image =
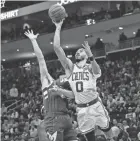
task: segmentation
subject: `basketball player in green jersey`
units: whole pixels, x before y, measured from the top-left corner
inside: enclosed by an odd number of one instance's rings
[[[85,135],[88,141],[94,141],[95,139],[94,132],[95,126],[100,127],[100,128],[105,134],[108,140],[113,141],[114,141],[113,138],[110,121],[110,118],[107,111],[102,103],[102,102],[97,91],[97,87],[96,86],[97,80],[101,75],[101,70],[94,57],[89,46],[87,41],[85,41],[81,48],[77,51],[75,55],[76,62],[74,65],[72,62],[66,55],[60,44],[60,35],[61,29],[63,22],[63,20],[58,23],[51,21],[55,24],[56,28],[54,36],[54,50],[64,69],[68,80],[72,90],[75,96],[75,101],[77,105],[77,119],[80,131]],[[88,59],[90,62],[90,64],[87,63]]]

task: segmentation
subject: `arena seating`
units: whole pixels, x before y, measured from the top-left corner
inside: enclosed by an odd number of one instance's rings
[[[140,48],[139,50],[140,42],[140,30],[139,28],[134,38],[128,38],[121,35],[118,46],[114,46],[113,44],[109,43],[104,43],[102,47],[105,47],[104,58],[97,59],[102,71],[102,76],[98,79],[97,84],[97,89],[102,100],[108,111],[110,115],[112,125],[114,129],[119,127],[119,135],[114,130],[114,134],[116,134],[116,138],[121,134],[124,134],[121,137],[122,141],[128,141],[128,136],[133,141],[140,141]],[[1,69],[1,99],[2,103],[1,112],[1,133],[2,141],[38,141],[37,132],[37,127],[43,119],[43,116],[41,112],[42,103],[42,99],[41,84],[40,79],[39,68],[37,60],[18,60],[14,62],[3,61]],[[110,11],[102,10],[100,11],[83,16],[78,16],[76,13],[69,16],[64,24],[63,29],[71,28],[84,25],[87,19],[95,19],[96,23],[106,20],[108,20],[122,16],[128,13],[122,14],[120,10]],[[8,30],[2,31],[2,43],[6,43],[11,41],[18,40],[25,38],[23,34],[23,27]],[[64,71],[58,59],[53,61],[47,62],[49,72],[53,77],[55,79],[59,78],[59,76],[64,74]],[[54,32],[55,27],[46,20],[46,16],[44,20],[41,24],[31,27],[34,29],[37,29],[40,34],[46,34]],[[73,120],[73,128],[75,128],[78,134],[79,141],[82,141],[81,133],[80,135],[77,124],[76,117],[76,105],[73,100],[69,100],[69,113]],[[24,3],[20,5],[14,4],[10,6],[7,5],[2,12],[5,12],[13,9],[30,5],[37,3],[38,2],[30,2],[25,5]],[[96,139],[100,141],[103,140],[104,136],[103,133],[96,129]],[[56,59],[54,55],[50,54],[44,57],[48,60]],[[140,9],[136,7],[130,12],[133,14],[140,12]],[[91,46],[92,51],[94,52],[94,47],[98,48],[97,44],[93,45],[95,46]],[[102,56],[99,49],[99,56]],[[117,49],[120,52],[116,52]],[[73,60],[75,58],[70,58]]]
[[[96,20],[95,21],[95,23],[98,23],[107,20],[109,20],[117,18],[124,16],[128,13],[125,13],[121,14],[121,10],[114,9],[108,10],[98,9],[98,11],[96,12],[85,15],[79,15],[75,12],[76,13],[68,13],[68,17],[66,19],[64,23],[63,29],[66,29],[78,27],[84,25],[88,24],[87,23],[86,21],[92,19]],[[21,20],[25,18],[23,17],[17,22],[17,24],[14,23],[16,22],[12,22],[6,23],[6,26],[7,27],[2,28],[2,43],[6,43],[15,40],[19,40],[25,38],[23,28],[20,23],[19,26],[18,23]],[[49,11],[45,10],[40,13],[35,13],[36,15],[36,17],[40,17],[42,13],[42,15],[46,15],[44,19],[44,17],[42,17],[42,21],[41,22],[39,18],[37,21],[39,22],[35,22],[33,21],[32,20],[32,16],[30,17],[29,15],[27,22],[33,30],[40,33],[40,35],[46,33],[50,33],[54,32],[55,27],[51,21],[46,14]],[[27,3],[26,5],[21,3],[20,6],[23,7],[27,5],[29,5],[37,3],[38,2],[29,2],[31,3]],[[131,7],[131,9],[133,9],[131,12],[131,14],[136,14],[134,11],[136,10]],[[13,4],[13,7],[18,7],[17,5]],[[28,21],[32,21],[33,24],[28,23]],[[139,8],[137,14],[138,12],[139,14],[140,10]],[[26,22],[26,19],[25,21],[23,20],[23,22]],[[9,29],[7,30],[5,30],[5,28]],[[71,6],[70,4],[71,8],[73,5]],[[91,22],[92,24],[92,21]],[[34,25],[33,23],[34,22]]]
[[[131,53],[123,52],[122,55],[118,53],[112,55],[108,55],[106,59],[102,59],[98,60],[99,63],[102,70],[102,75],[97,84],[99,94],[102,99],[104,104],[107,108],[110,114],[112,123],[113,126],[117,126],[121,123],[126,127],[130,137],[134,140],[138,140],[137,135],[140,131],[140,70],[140,54],[138,53],[139,49],[138,51],[131,51]],[[3,106],[1,110],[2,112],[2,139],[6,141],[20,141],[18,140],[27,141],[36,141],[37,132],[36,128],[43,118],[40,111],[42,104],[41,85],[39,77],[39,73],[38,66],[34,64],[27,68],[21,67],[2,71],[2,98]],[[18,90],[18,96],[16,99],[20,102],[12,107],[8,107],[8,111],[6,107],[5,107],[8,100],[13,100],[13,97],[10,96],[10,90],[15,83]],[[56,68],[53,68],[53,63],[49,63],[49,71],[53,77],[58,78],[59,74],[63,74],[63,70],[61,67],[60,63],[56,63],[60,65],[56,72]],[[73,118],[73,127],[77,128],[75,108],[76,106],[71,100],[69,104],[70,110],[70,114]],[[55,77],[54,75],[57,71],[57,75]],[[134,112],[136,114],[136,118],[135,116]],[[133,131],[133,134],[130,133]]]

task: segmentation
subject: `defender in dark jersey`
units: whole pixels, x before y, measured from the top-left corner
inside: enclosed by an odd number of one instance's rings
[[[51,89],[55,87],[58,87],[59,84],[55,84],[56,82],[54,81],[49,87],[45,87],[43,90],[43,97],[44,95],[43,101],[44,109],[46,114],[44,118],[44,120],[39,127],[38,132],[39,130],[40,135],[42,135],[43,132],[47,133],[46,138],[48,138],[51,140],[64,141],[76,140],[76,133],[74,129],[72,127],[72,121],[69,115],[68,116],[67,101],[63,98],[61,97],[62,93],[60,93],[61,88],[59,88],[58,92],[54,91],[48,91]],[[44,137],[39,135],[40,141],[46,141],[41,139],[43,138],[44,140]],[[63,92],[63,89],[62,90]]]
[[[36,40],[38,35],[34,35],[33,31],[27,31],[29,32],[25,32],[25,35],[31,40],[35,54],[36,54],[39,64],[41,80],[42,85],[43,101],[44,108],[45,112],[45,116],[43,121],[38,128],[38,132],[39,140],[42,141],[72,141],[77,140],[76,132],[72,127],[72,121],[69,115],[68,116],[67,102],[63,99],[63,95],[65,95],[69,97],[70,98],[74,98],[73,92],[60,88],[61,84],[60,81],[57,81],[53,80],[53,79],[48,72],[47,67],[45,62],[44,57],[38,45]]]

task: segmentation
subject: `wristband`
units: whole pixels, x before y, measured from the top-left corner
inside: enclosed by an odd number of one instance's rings
[[[94,61],[94,57],[92,56],[90,57],[89,58],[90,63],[91,62]]]

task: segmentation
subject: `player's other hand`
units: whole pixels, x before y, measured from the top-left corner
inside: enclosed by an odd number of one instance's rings
[[[58,87],[57,86],[53,86],[53,87],[49,89],[49,92],[57,92],[58,91]]]
[[[30,40],[36,40],[39,34],[36,34],[36,36],[33,32],[33,30],[29,31],[29,30],[24,33]]]
[[[56,28],[61,28],[64,20],[66,19],[63,19],[59,22],[58,23],[52,20],[53,23],[55,24]]]
[[[84,48],[89,58],[90,57],[92,56],[92,53],[90,47],[88,43],[88,41],[84,41],[84,45],[83,43],[82,45]]]

